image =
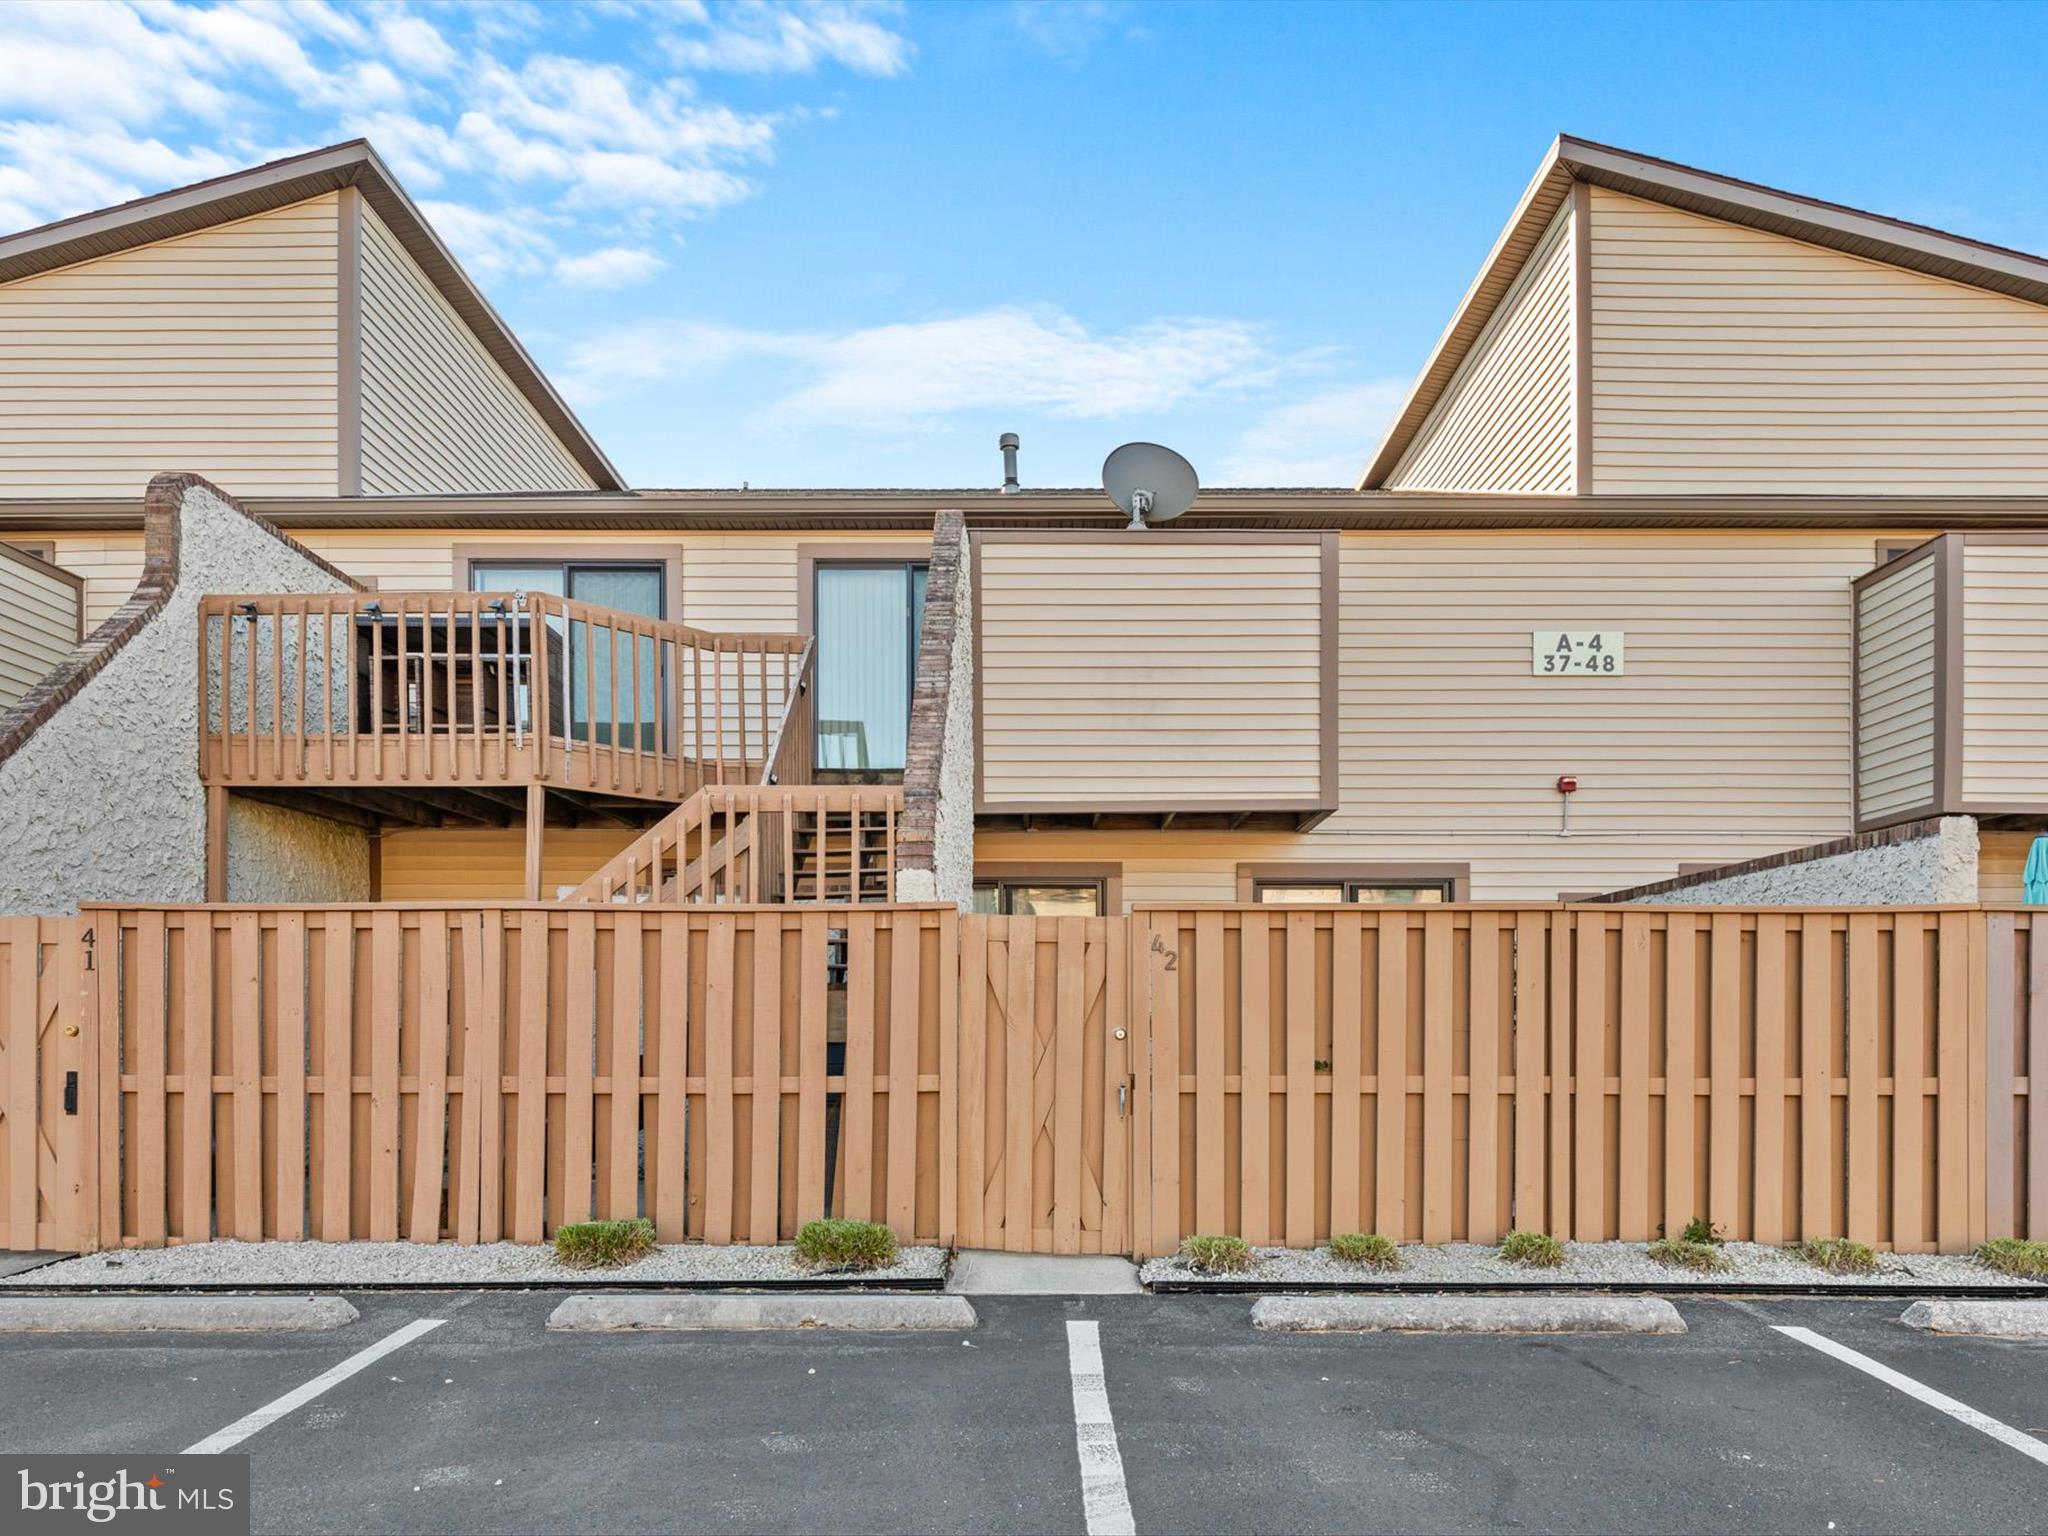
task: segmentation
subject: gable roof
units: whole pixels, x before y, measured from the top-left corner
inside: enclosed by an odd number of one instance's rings
[[[1560,134],[1552,145],[1458,306],[1360,480],[1360,490],[1379,489],[1408,449],[1576,182],[1584,181],[1626,195],[2048,306],[2048,259],[1888,217]]]
[[[260,214],[346,187],[355,187],[601,491],[625,489],[623,479],[501,317],[482,294],[366,139],[357,139],[44,225],[0,239],[0,284]]]

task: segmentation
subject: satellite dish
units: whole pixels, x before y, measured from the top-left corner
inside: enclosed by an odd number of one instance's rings
[[[1199,488],[1196,472],[1184,456],[1155,443],[1135,442],[1117,447],[1105,461],[1102,472],[1105,493],[1130,517],[1129,528],[1137,529],[1176,518],[1191,508]]]

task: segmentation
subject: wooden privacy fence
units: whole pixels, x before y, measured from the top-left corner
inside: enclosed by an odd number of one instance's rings
[[[1839,1234],[1902,1250],[1964,1250],[1995,1234],[2048,1236],[2048,1094],[2031,1093],[2031,1065],[2048,1059],[2048,921],[2025,909],[1147,907],[1128,918],[961,917],[947,907],[480,906],[90,908],[77,919],[0,919],[0,1205],[6,1246],[87,1248],[219,1237],[538,1241],[568,1219],[647,1214],[664,1240],[774,1241],[826,1212],[887,1221],[904,1239],[1036,1251],[1161,1253],[1198,1230],[1302,1247],[1348,1229],[1428,1241],[1492,1241],[1513,1224],[1576,1239],[1644,1239],[1699,1218],[1758,1242]]]
[[[1297,1247],[1353,1229],[1409,1240],[1494,1242],[1509,1226],[1539,1227],[1561,1238],[1645,1240],[1703,1217],[1730,1237],[1768,1242],[1835,1234],[1903,1250],[1964,1250],[1998,1233],[2048,1234],[2048,1100],[2029,1094],[2028,1063],[2048,1059],[2048,922],[2010,910],[1349,908],[1141,911],[1151,996],[1150,1204],[1141,1214],[1141,1248],[1164,1252],[1188,1232],[1227,1231]]]
[[[97,1198],[86,1246],[236,1239],[539,1241],[563,1221],[647,1214],[665,1241],[774,1242],[827,1212],[886,1220],[905,1240],[936,1240],[949,1190],[955,914],[931,909],[615,909],[528,906],[456,909],[389,907],[97,909],[76,921],[92,932],[99,1030],[96,1104]],[[844,1036],[844,1069],[828,1075],[828,1036]]]

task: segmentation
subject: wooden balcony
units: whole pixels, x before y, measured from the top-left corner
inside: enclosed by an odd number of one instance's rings
[[[704,787],[760,785],[780,755],[782,773],[808,775],[809,752],[782,738],[792,705],[806,692],[812,641],[798,634],[716,634],[537,593],[377,593],[211,596],[201,600],[199,762],[203,783],[370,825],[511,824],[527,813],[532,789],[558,797],[566,814],[647,825]]]

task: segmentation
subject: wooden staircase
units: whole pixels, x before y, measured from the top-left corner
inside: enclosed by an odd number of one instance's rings
[[[698,789],[562,900],[571,903],[683,904],[820,902],[885,904],[894,898],[897,835],[905,801],[901,785],[817,785],[811,779],[813,645],[805,648],[758,785],[711,785]]]
[[[696,792],[562,900],[572,903],[785,903],[789,902],[886,903],[892,899],[903,794],[900,786],[714,787]]]

